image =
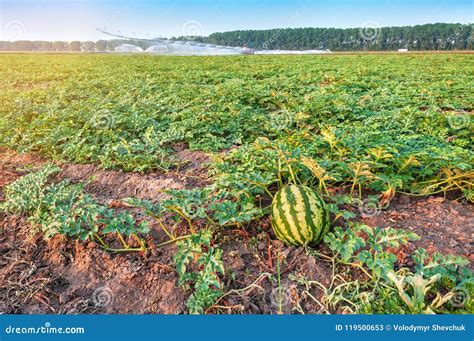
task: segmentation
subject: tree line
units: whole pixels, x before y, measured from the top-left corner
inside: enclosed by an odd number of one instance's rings
[[[397,27],[381,27],[372,26],[360,28],[341,29],[333,28],[296,28],[261,30],[251,30],[214,33],[207,37],[197,39],[203,42],[221,45],[240,46],[246,46],[256,49],[271,49],[294,50],[327,49],[334,51],[358,51],[362,50],[377,51],[388,51],[406,48],[410,50],[472,50],[474,46],[473,32],[472,25],[438,23],[413,26]]]
[[[388,51],[406,48],[410,50],[474,50],[474,35],[472,25],[437,23],[433,24],[399,27],[383,27],[369,26],[361,28],[338,29],[334,28],[295,28],[260,30],[249,30],[214,33],[207,37],[180,37],[174,39],[190,39],[201,42],[227,46],[246,46],[256,49],[308,50],[313,49],[328,49],[334,51]],[[146,48],[153,43],[137,40],[115,40],[83,41],[74,41],[70,42],[58,41],[29,41],[25,40],[12,42],[0,41],[0,51],[60,51],[83,52],[102,52],[113,51],[117,46],[127,43]]]
[[[113,40],[83,41],[73,41],[69,42],[63,41],[35,41],[23,40],[11,42],[7,41],[0,41],[0,51],[26,51],[49,52],[107,52],[114,51],[115,48],[123,44],[132,44],[144,48],[146,48],[153,44],[147,42],[115,39]]]

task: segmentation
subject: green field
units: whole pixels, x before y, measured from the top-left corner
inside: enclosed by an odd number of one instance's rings
[[[345,272],[345,281],[359,284],[336,290],[333,285],[342,279],[335,276],[322,304],[330,312],[341,312],[346,301],[351,302],[350,311],[361,313],[390,313],[473,312],[472,297],[462,308],[448,304],[454,289],[472,292],[474,281],[464,258],[439,254],[429,255],[421,248],[413,252],[415,264],[406,268],[399,266],[391,250],[418,238],[411,233],[396,229],[379,229],[356,222],[354,213],[344,207],[356,201],[371,201],[377,210],[387,208],[394,196],[426,197],[433,195],[452,196],[471,207],[474,197],[473,113],[474,109],[474,54],[358,54],[311,56],[165,57],[140,55],[36,54],[0,54],[0,146],[17,152],[37,154],[58,165],[66,163],[95,164],[104,169],[149,173],[179,172],[184,161],[176,155],[176,146],[208,154],[212,161],[206,167],[208,185],[188,190],[169,191],[170,198],[158,203],[130,198],[127,202],[159,220],[163,228],[172,221],[188,229],[181,237],[167,231],[171,240],[182,238],[174,261],[180,284],[188,283],[194,290],[187,303],[190,312],[203,313],[224,294],[219,231],[230,227],[249,232],[268,218],[271,198],[279,188],[289,183],[303,184],[321,193],[332,214],[333,225],[322,249],[305,251],[324,262],[326,257],[339,267],[353,267],[367,276],[360,284]],[[53,188],[47,183],[48,175],[58,171],[49,169],[37,178],[6,191],[5,212],[28,215],[30,223],[49,237],[60,234],[75,238],[93,240],[107,250],[117,239],[124,244],[118,249],[146,250],[144,239],[149,229],[128,213],[119,213],[100,205],[74,184],[61,184]],[[189,261],[198,259],[197,271],[189,273]],[[136,240],[123,243],[123,236]],[[110,233],[117,233],[118,239],[111,238]]]
[[[298,132],[300,136],[305,131],[314,135],[312,142],[323,141],[322,128],[331,129],[347,150],[345,157],[350,161],[363,157],[371,147],[386,147],[387,151],[399,154],[398,160],[416,154],[431,176],[444,167],[465,169],[470,160],[469,119],[474,100],[472,71],[474,60],[472,55],[427,55],[410,56],[374,55],[287,57],[218,57],[204,58],[55,55],[3,55],[0,72],[1,101],[0,142],[18,149],[35,151],[51,158],[79,162],[100,162],[103,166],[139,171],[169,167],[173,164],[172,145],[178,142],[186,142],[190,149],[216,152],[233,146],[248,145],[261,136],[276,141]],[[325,149],[324,145],[318,150],[302,147],[315,157]],[[445,141],[450,136],[459,137],[451,142]]]

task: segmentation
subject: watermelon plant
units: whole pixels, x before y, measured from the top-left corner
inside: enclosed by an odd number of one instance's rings
[[[222,250],[211,246],[212,232],[208,230],[202,230],[198,233],[193,235],[188,239],[178,242],[178,250],[174,258],[177,272],[179,276],[178,284],[187,288],[192,288],[193,291],[187,302],[188,309],[191,314],[198,314],[203,313],[205,309],[211,306],[222,294],[223,287],[218,275],[226,273],[221,259],[222,255]]]
[[[48,184],[48,179],[52,174],[56,173],[61,169],[48,163],[41,170],[25,175],[5,188],[6,201],[0,204],[0,211],[15,214],[23,214],[27,216],[29,224],[35,229],[31,232],[40,231],[47,239],[59,234],[84,241],[94,240],[107,251],[115,252],[146,251],[146,245],[140,235],[146,235],[150,230],[147,222],[137,222],[130,213],[122,212],[117,213],[112,209],[100,204],[84,191],[85,184],[72,184],[67,180],[57,183]],[[107,234],[115,234],[123,246],[120,248],[112,248],[105,240]],[[139,247],[132,247],[125,239],[132,238],[138,243]]]
[[[313,286],[319,288],[323,293],[322,303],[328,311],[336,309],[343,312],[370,314],[376,313],[411,314],[425,314],[459,312],[472,312],[474,302],[471,294],[474,287],[474,275],[468,267],[469,261],[462,257],[437,253],[430,255],[423,249],[417,249],[413,256],[415,268],[396,268],[397,257],[388,249],[397,248],[419,238],[416,234],[399,229],[371,227],[363,224],[349,224],[346,229],[339,227],[325,236],[325,241],[334,254],[330,256],[324,255],[313,249],[307,248],[308,253],[330,262],[334,268],[335,274],[328,287],[317,281],[311,281],[293,274],[292,279],[308,289]],[[353,268],[365,280],[344,280],[344,272],[341,268]],[[458,292],[466,293],[461,304],[453,299]]]

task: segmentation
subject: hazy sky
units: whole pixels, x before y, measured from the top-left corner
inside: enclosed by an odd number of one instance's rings
[[[104,27],[110,31],[141,37],[165,37],[185,35],[207,35],[214,32],[242,29],[258,29],[288,27],[359,27],[368,22],[376,23],[380,26],[395,26],[442,22],[461,23],[472,23],[474,15],[474,0],[374,0],[362,1],[340,0],[327,1],[309,0],[228,0],[158,0],[154,1],[136,0],[115,0],[0,0],[0,40],[18,40],[22,39],[41,40],[95,40],[108,38],[95,29]]]

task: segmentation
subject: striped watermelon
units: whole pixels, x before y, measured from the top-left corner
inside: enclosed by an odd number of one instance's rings
[[[329,229],[330,225],[330,219],[329,212],[326,208],[324,202],[318,194],[306,186],[289,185],[283,188],[275,195],[272,205],[272,226],[277,238],[286,243],[286,244],[297,245],[315,244],[320,242]]]

